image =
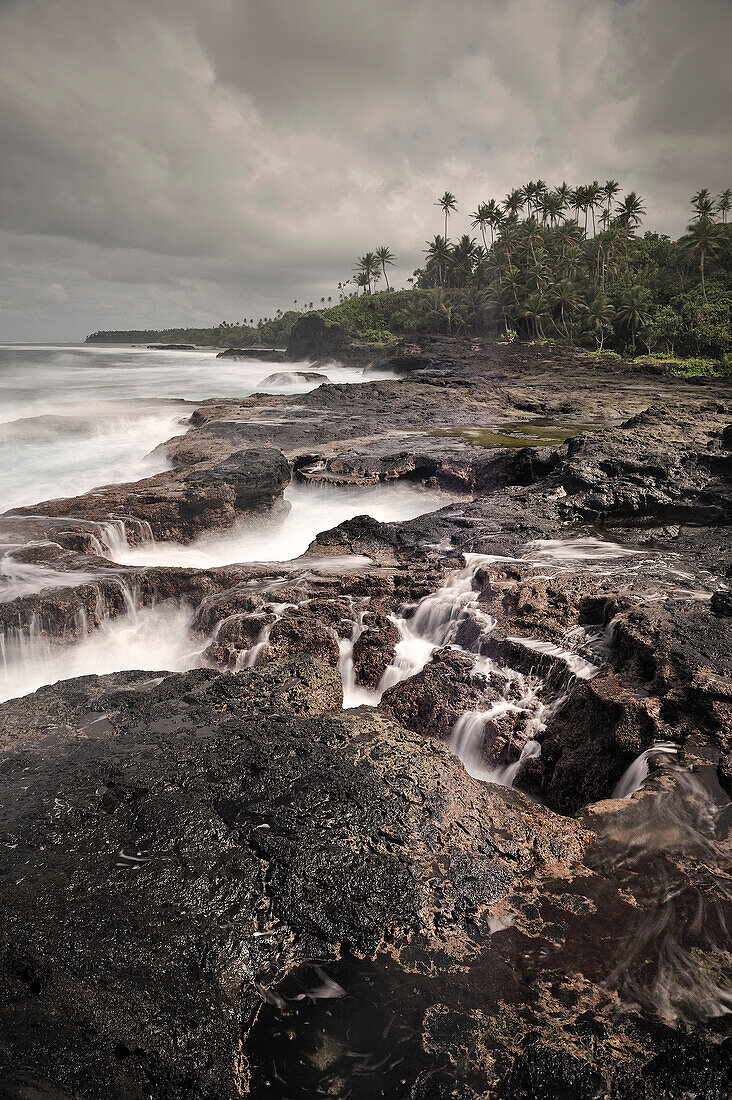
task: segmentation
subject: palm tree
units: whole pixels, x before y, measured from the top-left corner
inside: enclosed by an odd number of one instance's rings
[[[567,183],[564,180],[561,185],[557,189],[557,194],[561,201],[561,209],[563,210],[568,208],[571,204],[571,197],[572,193],[571,189]]]
[[[581,230],[576,220],[566,220],[556,229],[556,239],[560,245],[561,253],[564,256],[568,250],[574,247],[581,239]]]
[[[611,327],[615,315],[615,311],[605,295],[601,293],[597,295],[589,304],[587,308],[586,321],[587,328],[594,336],[599,350],[603,350],[604,340],[607,332]]]
[[[478,228],[482,236],[484,248],[487,248],[486,238],[485,234],[486,228],[490,223],[487,204],[481,202],[475,211],[471,215],[471,228]]]
[[[690,257],[698,257],[699,262],[703,297],[707,301],[705,278],[705,262],[707,257],[713,257],[718,253],[720,244],[718,227],[713,223],[709,217],[702,216],[697,220],[692,222],[687,229],[687,235],[681,239],[686,248],[686,254]]]
[[[444,237],[445,241],[449,241],[448,230],[448,223],[449,215],[457,210],[457,201],[454,195],[450,192],[446,190],[443,195],[435,204],[439,206],[443,210],[445,222],[445,230]]]
[[[366,285],[370,295],[372,286],[381,276],[381,266],[374,252],[370,251],[358,258],[354,270],[357,275],[365,274],[366,278]],[[364,285],[357,277],[356,281],[358,286]]]
[[[708,188],[701,188],[691,199],[691,205],[698,219],[704,218],[711,219],[715,208],[715,203],[711,196]]]
[[[529,328],[533,329],[533,333],[536,338],[544,338],[545,334],[543,330],[543,321],[547,316],[546,302],[540,292],[536,291],[528,295],[524,302],[520,312],[523,317],[529,324]]]
[[[558,190],[545,195],[542,200],[542,222],[547,216],[553,228],[561,216],[564,206],[564,201]]]
[[[475,259],[476,247],[475,241],[465,233],[453,247],[450,257],[450,268],[454,285],[463,286],[467,284],[472,273]]]
[[[577,311],[584,305],[576,284],[570,279],[562,279],[552,289],[551,299],[553,307],[559,309],[563,329],[566,336],[570,338],[567,315]]]
[[[636,348],[636,338],[638,331],[644,327],[650,319],[649,296],[647,290],[640,285],[636,284],[627,288],[623,293],[618,303],[616,316],[619,323],[631,332],[633,356],[635,356]]]
[[[612,202],[620,190],[620,186],[617,180],[609,179],[605,183],[601,190],[601,194],[605,201],[605,206],[602,218],[606,229],[609,224],[611,215],[611,208]]]
[[[390,286],[386,270],[386,266],[394,266],[395,257],[387,245],[382,245],[377,248],[375,253],[376,259],[381,266],[381,270],[385,281],[387,290],[389,290]]]
[[[519,190],[524,200],[529,216],[534,212],[533,208],[539,193],[537,183],[530,181]]]
[[[524,207],[525,199],[523,192],[519,189],[515,189],[509,193],[504,201],[504,209],[509,216],[515,218]]]
[[[536,247],[542,245],[543,241],[544,231],[535,218],[531,217],[524,222],[521,227],[521,239],[525,245],[531,252],[534,262],[536,262]]]
[[[628,193],[616,208],[619,223],[630,230],[636,228],[640,223],[642,216],[646,213],[642,198],[633,191]]]
[[[593,236],[596,236],[596,223],[595,219],[596,207],[599,206],[603,191],[597,179],[585,188],[586,196],[592,216],[593,230]]]
[[[569,199],[569,205],[575,212],[575,220],[579,226],[580,218],[580,214],[583,209],[584,203],[584,189],[581,187],[577,187],[571,191]]]
[[[426,254],[428,259],[428,265],[432,264],[437,267],[438,279],[441,287],[444,285],[444,279],[451,254],[451,250],[447,239],[437,234],[431,242],[426,242],[427,248],[423,250]]]
[[[488,224],[491,230],[491,247],[493,245],[495,237],[494,236],[496,230],[500,229],[503,222],[503,212],[499,204],[492,198],[486,206],[486,216]]]
[[[728,188],[721,192],[717,201],[717,209],[722,216],[722,221],[725,225],[727,221],[727,215],[732,205],[732,189]]]

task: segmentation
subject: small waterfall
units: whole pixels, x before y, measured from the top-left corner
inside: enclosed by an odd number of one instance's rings
[[[131,517],[110,519],[112,520],[97,525],[97,533],[93,538],[96,551],[101,557],[105,557],[113,561],[123,560],[130,550],[130,546],[143,546],[150,550],[154,550],[155,544],[155,538],[150,524],[146,521]]]
[[[405,607],[401,615],[391,617],[402,636],[395,648],[395,657],[383,674],[374,695],[377,704],[385,691],[420,672],[429,661],[435,649],[455,644],[461,626],[469,619],[476,623],[483,638],[496,628],[496,620],[479,607],[479,593],[473,586],[477,569],[495,558],[489,556],[467,555],[468,563],[465,568],[457,572],[435,593],[425,596],[415,605]]]
[[[132,592],[125,589],[126,611],[117,617],[104,616],[98,628],[90,632],[86,611],[77,612],[74,628],[78,640],[66,643],[51,640],[36,618],[23,627],[12,627],[0,636],[0,701],[32,693],[43,685],[83,675],[108,673],[126,670],[183,671],[199,664],[208,640],[196,643],[190,632],[193,613],[188,605],[164,603],[138,609]]]
[[[453,647],[473,658],[473,673],[495,679],[496,674],[506,681],[506,697],[497,701],[492,697],[485,708],[468,711],[459,717],[452,731],[450,745],[470,774],[482,780],[512,785],[524,761],[541,753],[539,738],[550,717],[566,699],[576,681],[593,678],[600,670],[600,665],[577,650],[582,649],[602,662],[605,647],[611,638],[614,625],[593,631],[578,626],[568,631],[561,645],[538,639],[511,637],[506,640],[518,643],[541,656],[557,658],[566,664],[566,675],[561,678],[561,687],[554,686],[550,700],[542,701],[538,693],[545,688],[543,680],[509,668],[499,667],[479,652],[485,638],[495,630],[498,622],[479,605],[480,593],[474,582],[479,568],[497,560],[494,556],[469,554],[464,568],[452,575],[440,589],[403,609],[401,614],[391,617],[402,637],[395,647],[395,655],[374,690],[360,688],[355,681],[353,648],[361,632],[360,622],[356,621],[350,638],[341,641],[339,666],[344,686],[344,706],[377,705],[388,689],[416,675],[426,666],[437,648]],[[491,766],[486,762],[486,724],[510,713],[524,713],[520,752],[516,760],[502,766]],[[462,627],[468,628],[461,637]]]
[[[45,589],[72,588],[83,584],[95,582],[97,574],[76,570],[65,572],[58,571],[46,565],[16,561],[10,551],[0,558],[0,603],[6,603],[19,598],[39,593]]]
[[[592,679],[600,670],[599,666],[588,660],[573,650],[567,649],[557,644],[542,640],[516,636],[508,636],[507,641],[515,642],[539,654],[558,658],[566,664],[573,676],[577,679]]]
[[[649,774],[649,765],[654,755],[659,754],[676,755],[679,748],[674,742],[664,742],[658,741],[643,752],[631,763],[621,777],[612,793],[612,798],[623,799],[629,799],[633,794],[642,789],[643,785]]]
[[[338,666],[343,686],[343,709],[349,709],[363,705],[377,705],[381,695],[380,686],[374,689],[363,686],[357,683],[354,660],[354,647],[364,630],[364,618],[367,613],[369,597],[365,597],[367,606],[356,613],[353,622],[353,626],[350,636],[339,640],[339,659]]]
[[[238,654],[234,670],[238,671],[245,668],[250,668],[255,666],[261,654],[266,648],[269,642],[271,631],[277,621],[283,618],[285,611],[297,608],[298,604],[288,603],[270,603],[263,606],[262,610],[251,617],[264,617],[270,613],[273,617],[263,625],[255,643]]]

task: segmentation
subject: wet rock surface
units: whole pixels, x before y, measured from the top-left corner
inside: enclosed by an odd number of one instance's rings
[[[568,349],[437,339],[375,351],[307,319],[286,357],[394,369],[394,378],[291,395],[209,400],[193,408],[188,432],[165,445],[172,469],[132,485],[111,486],[0,517],[3,547],[0,613],[7,663],[36,644],[67,646],[149,606],[185,605],[191,646],[205,667],[182,673],[133,671],[64,681],[0,707],[2,876],[0,1094],[15,1097],[354,1096],[524,1098],[728,1098],[732,1093],[729,843],[732,754],[730,405],[723,384],[692,385]],[[201,569],[116,566],[109,551],[109,529],[132,544],[163,538],[184,542],[240,521],[277,524],[290,477],[339,491],[403,480],[451,491],[453,503],[411,521],[383,524],[364,514],[321,533],[298,561]]]
[[[196,454],[188,468],[158,475],[127,485],[106,486],[75,498],[46,501],[34,506],[13,510],[5,524],[6,531],[21,527],[24,519],[30,520],[26,528],[33,538],[53,537],[63,545],[73,549],[92,549],[93,524],[103,524],[119,519],[129,525],[128,541],[148,531],[156,538],[188,541],[204,531],[229,527],[243,514],[268,513],[275,507],[290,479],[290,467],[281,452],[269,446],[232,451],[213,463]],[[56,522],[58,518],[65,520],[63,528]]]

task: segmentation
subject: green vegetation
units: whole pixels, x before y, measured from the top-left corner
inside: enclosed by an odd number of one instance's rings
[[[176,328],[157,330],[100,331],[87,336],[87,342],[126,343],[185,343],[216,347],[273,347],[285,348],[291,329],[301,313],[294,311],[283,312],[279,309],[273,317],[254,321],[224,322],[213,328]]]
[[[602,354],[643,356],[643,362],[685,377],[712,377],[729,373],[732,359],[732,224],[728,223],[732,191],[726,190],[715,199],[703,188],[691,199],[692,215],[686,234],[676,241],[648,230],[642,237],[638,232],[645,210],[642,197],[631,191],[620,198],[620,185],[613,179],[572,188],[564,182],[552,190],[541,179],[511,191],[501,203],[495,199],[480,204],[470,216],[470,228],[479,234],[479,241],[465,232],[454,241],[449,238],[450,224],[458,214],[458,199],[447,190],[437,201],[445,230],[426,243],[424,264],[408,281],[412,289],[394,290],[387,272],[396,259],[386,244],[357,258],[352,277],[338,284],[338,302],[321,297],[319,304],[293,302],[293,309],[266,319],[221,324],[215,329],[173,329],[155,332],[95,333],[89,340],[132,342],[177,342],[244,347],[285,346],[294,322],[304,313],[319,312],[326,321],[339,324],[351,337],[381,344],[414,334],[493,334],[504,340],[523,339],[571,344]],[[376,290],[382,279],[386,290]]]
[[[448,236],[450,216],[457,214],[458,202],[448,191],[436,203],[444,215],[444,233],[426,242],[424,266],[413,273],[413,293],[393,306],[366,307],[363,300],[387,297],[374,292],[382,273],[373,251],[358,259],[352,293],[348,282],[338,285],[342,301],[360,296],[361,307],[349,310],[349,331],[368,339],[415,333],[503,333],[505,337],[576,344],[590,350],[659,359],[667,355],[687,365],[670,367],[671,373],[699,376],[727,373],[732,346],[732,227],[726,221],[732,202],[732,192],[726,189],[715,201],[705,188],[692,197],[692,218],[686,234],[677,241],[650,231],[640,238],[637,231],[645,211],[642,197],[632,191],[619,199],[620,185],[614,180],[571,188],[565,182],[552,191],[541,179],[510,192],[502,203],[491,198],[470,215],[470,227],[480,233],[480,242],[464,233],[453,243]],[[379,323],[369,324],[368,317],[376,315]],[[338,306],[326,314],[335,317]]]

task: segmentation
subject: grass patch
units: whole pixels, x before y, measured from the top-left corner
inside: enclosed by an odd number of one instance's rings
[[[632,361],[636,365],[644,367],[655,368],[661,372],[666,372],[675,377],[686,378],[728,378],[732,372],[730,364],[712,358],[700,357],[682,358],[660,353],[652,356],[643,356],[637,357]]]

